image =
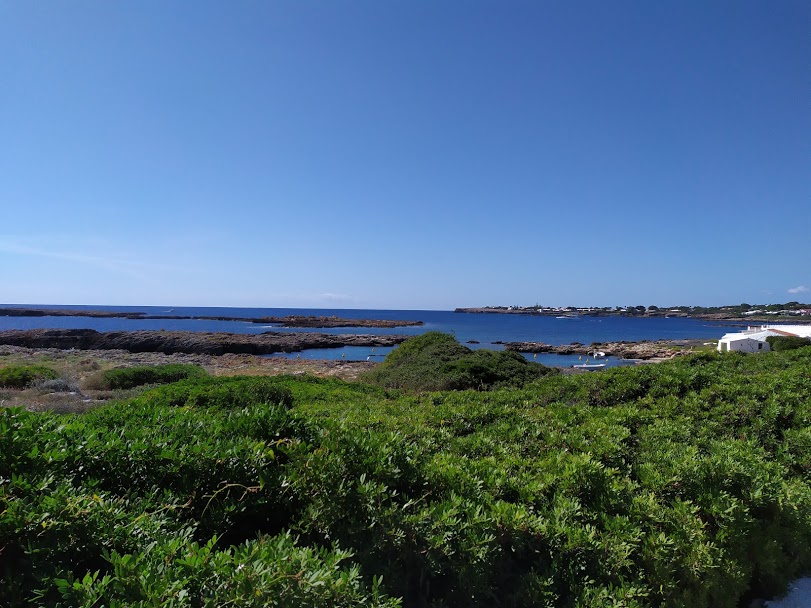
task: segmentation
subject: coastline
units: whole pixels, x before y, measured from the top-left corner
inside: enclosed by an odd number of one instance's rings
[[[271,324],[289,328],[329,328],[352,327],[388,328],[422,326],[425,322],[417,320],[346,319],[335,316],[295,315],[279,316],[249,317],[214,315],[159,315],[142,312],[134,312],[74,309],[53,309],[29,307],[0,307],[0,316],[17,317],[68,317],[115,318],[137,320],[197,320],[220,321],[239,321],[260,324]]]
[[[406,340],[408,336],[400,335],[334,334],[307,332],[265,332],[261,334],[238,334],[234,333],[148,330],[100,332],[90,329],[32,329],[0,331],[0,345],[18,346],[32,348],[44,348],[88,350],[123,350],[136,353],[148,352],[220,355],[228,353],[237,354],[267,355],[277,353],[289,353],[312,349],[337,348],[345,346],[383,347],[397,345]]]
[[[96,390],[93,386],[93,378],[102,371],[114,368],[176,364],[200,365],[212,376],[243,376],[310,375],[325,378],[336,378],[346,381],[356,381],[362,373],[374,367],[378,363],[362,361],[292,359],[281,357],[226,353],[221,355],[147,352],[135,353],[122,349],[99,350],[67,350],[56,348],[31,348],[18,346],[0,345],[0,367],[8,365],[45,365],[56,370],[73,384],[75,390],[59,392],[43,392],[33,388],[21,390],[0,389],[0,407],[22,407],[34,411],[48,410],[65,413],[78,413],[102,405],[108,401],[126,397],[121,391]]]
[[[409,337],[404,335],[333,334],[309,332],[266,332],[259,334],[238,334],[234,333],[150,330],[102,332],[90,329],[31,329],[0,331],[0,345],[40,349],[95,351],[119,350],[134,353],[150,353],[200,355],[268,355],[352,346],[369,347],[390,347],[400,344]],[[594,342],[588,345],[577,342],[555,345],[535,341],[495,342],[509,351],[524,353],[544,353],[566,355],[592,355],[596,353],[626,359],[649,360],[662,360],[692,353],[696,350],[706,350],[706,339],[667,339],[632,341]]]
[[[632,342],[596,342],[586,345],[579,343],[574,343],[562,345],[552,345],[541,342],[508,342],[503,344],[506,350],[524,353],[547,353],[565,355],[592,355],[596,352],[601,353],[605,356],[611,356],[626,359],[634,359],[648,361],[659,361],[681,356],[692,354],[699,350],[705,350],[706,339],[673,339],[671,340],[647,340]]]
[[[123,393],[95,389],[93,379],[101,371],[114,368],[176,364],[198,365],[214,376],[248,375],[252,376],[309,375],[325,378],[335,378],[350,382],[358,380],[361,374],[379,365],[379,361],[294,358],[244,352],[219,352],[230,345],[239,349],[245,346],[240,339],[237,343],[222,340],[222,335],[257,339],[260,345],[264,336],[187,332],[108,332],[107,336],[93,330],[11,330],[0,333],[0,366],[40,364],[54,368],[72,383],[75,391],[44,393],[33,387],[22,391],[0,390],[0,407],[20,406],[33,410],[48,410],[60,412],[82,412],[112,400],[127,397]],[[702,340],[673,340],[669,341],[575,344],[557,346],[526,342],[504,344],[505,349],[523,352],[589,355],[599,346],[606,355],[633,359],[652,364],[690,353],[689,346]],[[171,341],[154,344],[138,334],[162,334]],[[386,339],[390,337],[314,334],[329,338]],[[20,334],[13,340],[16,344],[3,343],[4,334]],[[588,373],[565,366],[559,368],[566,374]],[[175,348],[185,343],[186,351]],[[152,343],[156,350],[144,349]],[[192,338],[191,342],[183,342],[183,338]],[[105,347],[96,348],[102,341]],[[286,339],[291,334],[282,334]],[[313,334],[292,334],[297,336]]]

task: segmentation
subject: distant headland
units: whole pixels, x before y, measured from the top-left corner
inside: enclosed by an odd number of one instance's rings
[[[734,305],[717,307],[683,306],[660,307],[656,306],[579,307],[511,306],[495,306],[456,308],[454,312],[461,313],[484,314],[510,314],[552,316],[559,318],[572,318],[585,315],[594,316],[672,317],[687,317],[713,320],[752,321],[773,322],[781,317],[791,317],[793,322],[811,322],[811,305],[798,302],[789,302],[784,304],[774,304],[752,305],[745,303]]]

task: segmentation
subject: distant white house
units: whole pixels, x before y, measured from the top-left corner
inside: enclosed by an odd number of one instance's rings
[[[767,325],[756,328],[748,327],[746,331],[725,334],[718,342],[717,351],[722,352],[765,352],[771,350],[766,339],[770,336],[783,336],[811,338],[811,325]]]

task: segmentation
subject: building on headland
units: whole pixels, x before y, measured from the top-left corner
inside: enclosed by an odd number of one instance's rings
[[[771,349],[766,339],[770,336],[781,336],[811,338],[811,325],[764,325],[759,327],[748,327],[746,331],[725,334],[719,341],[717,348],[718,352],[765,352]]]

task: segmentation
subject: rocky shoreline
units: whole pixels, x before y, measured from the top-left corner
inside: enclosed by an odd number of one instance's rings
[[[267,332],[257,335],[216,332],[212,333],[180,331],[128,331],[100,332],[89,329],[37,329],[33,330],[12,330],[0,331],[0,344],[30,348],[46,348],[88,350],[123,350],[135,353],[150,352],[169,354],[181,353],[192,354],[219,355],[227,353],[261,355],[296,352],[309,349],[336,348],[346,346],[376,347],[381,346],[394,346],[404,341],[408,336],[397,335],[329,334],[309,332],[284,333],[280,332]]]
[[[265,332],[261,334],[241,334],[221,332],[200,332],[151,330],[100,332],[90,329],[32,329],[0,331],[0,344],[35,349],[86,350],[118,350],[137,353],[221,355],[230,354],[263,355],[298,352],[313,349],[336,348],[345,346],[386,347],[398,345],[409,337],[403,335],[331,334],[312,332]],[[566,355],[592,355],[596,352],[625,359],[658,360],[688,354],[705,344],[705,340],[686,340],[682,339],[633,342],[596,342],[589,345],[578,343],[555,345],[538,342],[497,342],[507,350],[525,353],[548,353]]]
[[[421,326],[425,323],[421,321],[366,319],[347,319],[334,316],[315,316],[290,315],[283,317],[268,317],[261,320],[252,320],[250,322],[276,324],[282,327],[293,328],[328,328],[351,327],[385,328]]]
[[[576,343],[561,345],[552,345],[539,342],[512,342],[504,343],[504,349],[524,353],[549,353],[565,355],[577,354],[594,356],[595,353],[602,353],[606,356],[612,356],[625,359],[654,360],[661,360],[694,353],[693,349],[704,345],[706,340],[697,339],[693,340],[667,340],[632,342],[597,342],[587,345]]]
[[[416,326],[424,325],[424,321],[408,320],[350,319],[334,316],[317,316],[297,315],[260,317],[168,315],[156,315],[143,312],[132,312],[68,309],[47,309],[6,307],[0,309],[0,316],[19,317],[43,317],[47,316],[62,317],[117,318],[136,320],[199,320],[222,321],[239,321],[260,324],[272,324],[290,328],[327,328],[350,327],[388,328]]]
[[[281,357],[234,354],[212,355],[175,353],[171,354],[152,352],[135,353],[123,350],[88,350],[74,351],[51,348],[30,348],[14,346],[0,346],[0,364],[40,364],[53,366],[71,378],[79,380],[97,370],[118,367],[147,366],[173,364],[187,364],[200,365],[213,375],[249,375],[310,374],[322,377],[336,377],[346,380],[356,380],[359,374],[376,366],[377,362],[333,360],[316,360]]]
[[[202,366],[208,373],[217,376],[246,375],[255,376],[296,375],[304,374],[327,378],[336,378],[346,381],[358,381],[363,373],[373,368],[377,363],[364,361],[320,360],[240,354],[228,354],[218,355],[147,352],[136,353],[123,350],[66,350],[54,348],[28,348],[16,346],[0,346],[0,367],[7,365],[45,365],[57,371],[70,389],[53,392],[33,387],[23,390],[0,389],[0,407],[22,407],[34,411],[53,411],[65,413],[83,412],[115,399],[127,397],[135,393],[124,391],[111,391],[98,387],[95,380],[105,369],[173,364],[190,364]]]

